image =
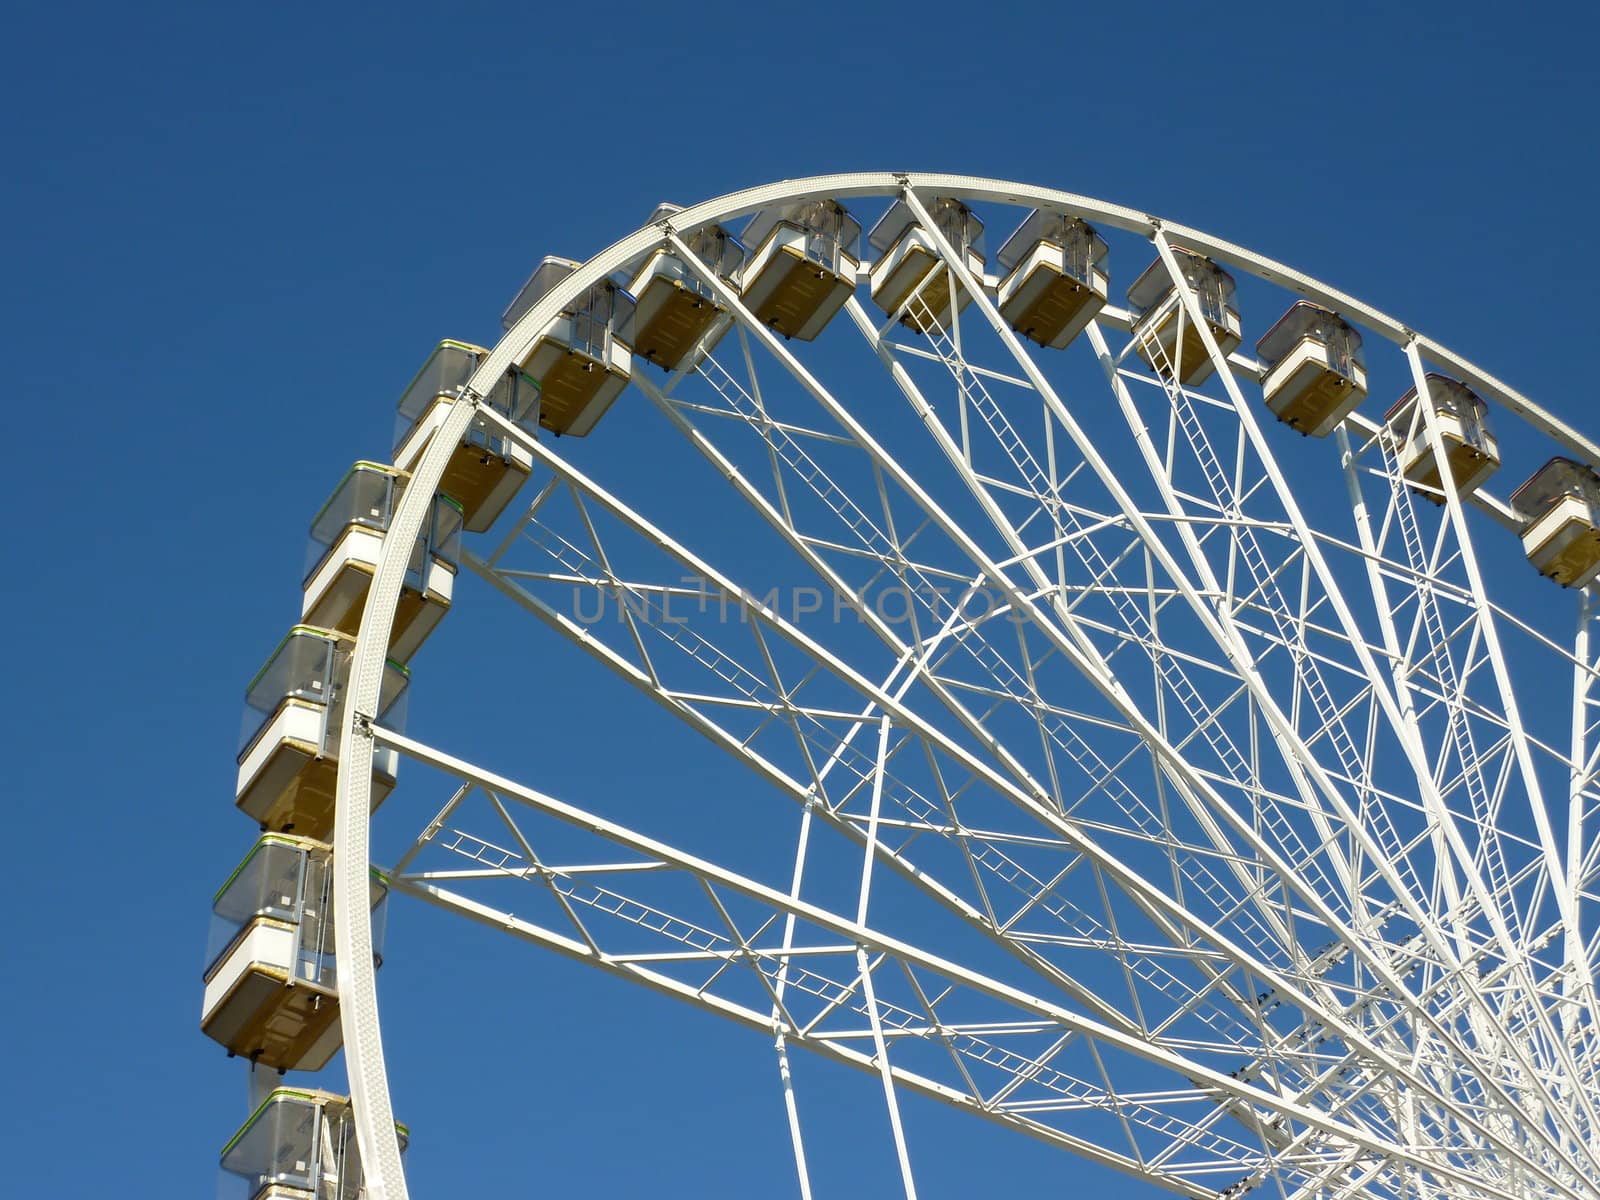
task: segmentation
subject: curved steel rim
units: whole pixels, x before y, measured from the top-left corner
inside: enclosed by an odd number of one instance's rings
[[[359,629],[340,735],[334,843],[336,952],[345,1058],[367,1194],[373,1200],[406,1200],[407,1193],[389,1093],[377,1004],[370,911],[346,898],[364,895],[370,855],[369,817],[373,743],[368,731],[376,716],[383,665],[409,554],[454,448],[467,430],[476,403],[510,367],[521,362],[542,330],[574,296],[663,244],[668,228],[679,233],[746,215],[773,204],[813,198],[847,199],[896,194],[909,187],[923,197],[948,196],[1056,211],[1153,239],[1158,230],[1226,264],[1333,309],[1368,330],[1400,345],[1414,344],[1419,352],[1589,463],[1600,465],[1600,447],[1510,386],[1372,306],[1281,263],[1195,229],[1138,210],[1055,189],[958,174],[858,172],[786,180],[738,191],[685,208],[664,222],[644,226],[601,251],[523,314],[484,359],[428,444],[386,535]]]

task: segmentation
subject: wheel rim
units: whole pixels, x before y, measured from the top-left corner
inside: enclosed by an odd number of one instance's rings
[[[876,847],[880,865],[905,872],[883,844],[885,804],[923,845],[960,800],[889,771],[907,747],[970,774],[1120,897],[1096,915],[1060,899],[1099,934],[1065,933],[1072,961],[1133,912],[1170,941],[1170,961],[1125,947],[1108,955],[1118,973],[1175,975],[1134,995],[1215,1008],[1206,1038],[1166,1031],[998,924],[986,889],[933,897],[1056,993],[1043,999],[976,977],[871,926],[865,869],[856,918],[801,906],[776,889],[608,825],[614,843],[726,888],[784,920],[868,947],[914,982],[922,971],[1053,1029],[1069,1046],[1033,1068],[1058,1070],[1065,1109],[1099,1100],[1118,1109],[1127,1142],[1018,1104],[1000,1112],[976,1083],[958,1104],[1170,1188],[1198,1195],[1279,1177],[1289,1188],[1395,1190],[1412,1176],[1476,1195],[1577,1194],[1594,1185],[1592,1064],[1580,1014],[1593,1012],[1582,894],[1587,793],[1588,599],[1574,600],[1577,640],[1547,645],[1495,601],[1476,553],[1481,508],[1505,524],[1516,514],[1488,493],[1423,509],[1401,473],[1405,435],[1440,457],[1446,433],[1425,405],[1404,434],[1386,434],[1371,411],[1329,439],[1348,460],[1339,530],[1279,460],[1288,430],[1272,427],[1247,369],[1221,360],[1215,335],[1199,339],[1219,369],[1199,391],[1167,387],[1131,355],[1113,321],[1080,337],[1108,369],[1104,392],[1128,427],[1115,459],[1052,382],[1050,353],[1020,346],[982,294],[953,322],[990,341],[914,360],[860,293],[841,315],[883,366],[883,396],[911,406],[933,442],[902,462],[903,427],[880,428],[813,375],[799,351],[753,323],[735,326],[741,348],[789,390],[780,402],[714,362],[701,369],[692,402],[641,363],[633,384],[794,553],[827,589],[871,610],[837,547],[885,567],[902,558],[901,586],[967,574],[1016,611],[1032,645],[1006,652],[982,622],[968,634],[997,656],[988,669],[1006,718],[974,716],[975,677],[940,666],[876,675],[826,646],[804,622],[756,612],[751,627],[814,662],[863,706],[849,722],[828,704],[762,699],[853,755],[857,741],[887,739],[846,800],[810,804],[817,821]],[[1520,431],[1595,462],[1594,444],[1503,384],[1374,309],[1235,245],[1080,196],[958,176],[869,174],[786,182],[699,204],[616,243],[535,304],[486,357],[467,388],[483,396],[574,296],[678,235],[791,199],[913,196],[1050,208],[1153,241],[1169,272],[1174,242],[1324,305],[1398,345],[1396,373],[1428,394],[1427,363],[1463,378]],[[411,545],[448,458],[473,418],[470,398],[451,407],[394,518],[358,636],[337,789],[336,896],[364,894],[372,742],[365,734]],[[335,904],[341,1004],[352,1096],[371,1194],[405,1194],[385,1075],[366,909]],[[748,592],[550,446],[507,425],[551,479],[723,596]],[[1512,646],[1534,643],[1575,682],[1569,745],[1523,721]],[[898,1135],[893,1084],[933,1095],[940,1080],[895,1068],[886,1035],[915,1008],[869,996],[874,1052],[862,1061],[785,1023],[787,1037],[882,1075]],[[381,730],[378,739],[562,821],[594,824],[582,812]],[[636,684],[734,754],[730,692],[696,709],[683,686]],[[941,553],[909,549],[891,520],[868,521],[869,478],[927,521]],[[1098,685],[1093,714],[1024,679],[1037,652]],[[963,822],[959,862],[1000,879],[1017,830],[987,839]],[[603,645],[545,602],[538,616],[620,672],[642,669],[620,638]],[[798,518],[742,467],[754,444],[772,455],[773,475],[822,505]],[[1051,441],[1019,434],[995,392],[1020,378]],[[795,800],[829,792],[822,780],[746,755],[747,765]],[[666,585],[591,559],[583,565],[598,594]],[[962,393],[953,422],[928,407],[931,379],[949,368]],[[526,579],[480,561],[474,569],[536,609],[541,598]],[[853,482],[837,485],[811,454],[823,445],[855,455]],[[1118,746],[1172,793],[1158,803],[1136,795]],[[804,956],[783,952],[762,968],[783,998]],[[1162,1109],[1144,1070],[1187,1082],[1192,1093]],[[1452,1069],[1447,1086],[1402,1059],[1407,1044]],[[1145,861],[1125,852],[1140,832],[1180,843]],[[1142,1065],[1074,1074],[1074,1050]],[[1045,749],[1026,759],[1014,732],[1031,711]],[[707,387],[744,444],[709,430]],[[1137,576],[1182,651],[1135,604]],[[1253,1047],[1236,1079],[1222,1065],[1229,1038]],[[907,648],[892,629],[871,627],[889,666]],[[1070,761],[1093,788],[1078,808],[1066,802]],[[975,442],[1012,473],[1000,480],[972,463]],[[943,244],[954,288],[983,291]],[[1136,688],[1122,664],[1140,657],[1158,681]],[[1035,868],[1034,916],[1058,903]],[[1295,1036],[1328,1038],[1341,1054],[1287,1045]],[[775,405],[804,401],[821,411],[806,424]],[[1289,540],[1303,548],[1287,567],[1266,555]],[[1286,1024],[1251,1007],[1273,1009],[1298,1008],[1306,1019]],[[1040,564],[1077,559],[1068,576]],[[1526,805],[1532,829],[1504,814]],[[1541,962],[1543,937],[1565,948]],[[877,968],[854,973],[867,995]],[[1198,330],[1194,297],[1177,297]]]

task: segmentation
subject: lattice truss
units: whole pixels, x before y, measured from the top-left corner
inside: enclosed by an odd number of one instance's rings
[[[1174,385],[1180,368],[1109,309],[1064,356],[1022,345],[967,267],[926,219],[963,308],[945,328],[917,292],[889,319],[853,298],[841,318],[852,337],[803,363],[670,231],[664,234],[728,307],[733,327],[696,369],[634,379],[662,419],[726,486],[726,503],[786,556],[786,589],[724,572],[547,443],[525,438],[538,471],[532,504],[475,572],[753,772],[750,805],[791,800],[792,876],[762,878],[696,857],[580,809],[395,734],[378,738],[457,777],[462,786],[396,867],[395,886],[737,1021],[867,1071],[927,1095],[1195,1197],[1265,1188],[1286,1197],[1595,1195],[1600,1174],[1594,1013],[1597,766],[1600,762],[1599,635],[1586,597],[1570,642],[1551,637],[1492,602],[1468,531],[1488,522],[1445,491],[1407,483],[1397,449],[1432,418],[1421,406],[1390,425],[1352,416],[1323,449],[1323,478],[1287,478],[1253,389],[1261,368],[1202,333],[1216,373],[1201,389]],[[1517,686],[1561,689],[1559,726],[1520,711]],[[1182,323],[1200,311],[1159,233]],[[959,965],[922,947],[970,944]]]

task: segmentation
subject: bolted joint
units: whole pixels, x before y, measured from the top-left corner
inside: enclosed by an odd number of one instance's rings
[[[358,735],[372,739],[375,716],[361,711],[356,711],[353,715],[353,728]]]

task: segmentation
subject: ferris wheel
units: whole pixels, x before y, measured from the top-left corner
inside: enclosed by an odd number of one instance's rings
[[[218,894],[203,1021],[207,1034],[264,1070],[317,1071],[343,1047],[350,1092],[270,1085],[222,1158],[249,1196],[407,1195],[379,1021],[376,933],[393,899],[416,900],[612,975],[748,1028],[750,1053],[770,1057],[794,1155],[795,1195],[812,1196],[804,1107],[789,1064],[804,1052],[858,1069],[877,1098],[907,1197],[921,1179],[900,1108],[917,1095],[1184,1196],[1600,1196],[1597,874],[1600,446],[1497,379],[1365,303],[1238,246],[1133,210],[1054,190],[959,175],[865,173],[780,182],[683,208],[670,205],[588,262],[546,258],[506,311],[498,345],[442,341],[402,396],[393,460],[358,462],[317,515],[300,619],[250,686],[237,799],[262,836]],[[428,636],[492,605],[573,648],[747,780],[737,825],[704,837],[687,802],[662,838],[596,776],[586,794],[550,795],[535,760],[511,778],[403,726],[406,694],[429,684]],[[373,869],[371,833],[411,785],[439,793],[402,853]],[[625,745],[630,711],[605,714]]]

